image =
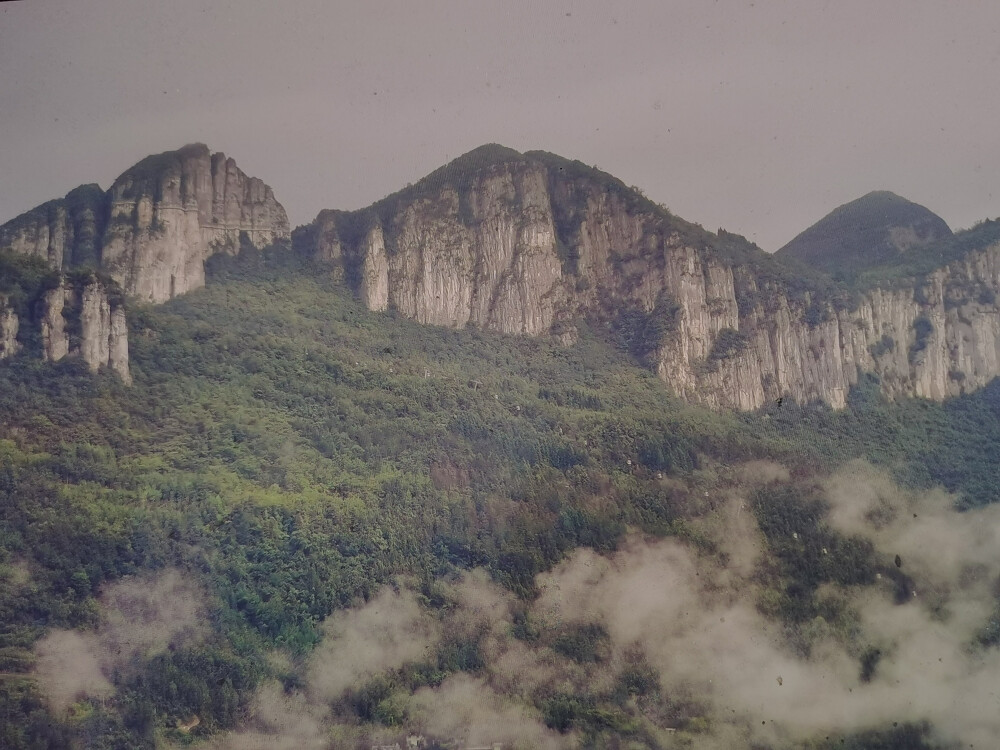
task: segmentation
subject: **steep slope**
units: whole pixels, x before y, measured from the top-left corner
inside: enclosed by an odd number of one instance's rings
[[[197,144],[146,158],[121,175],[106,193],[94,184],[72,190],[66,197],[40,206],[0,226],[0,249],[43,257],[55,269],[84,267],[104,269],[129,295],[159,303],[204,284],[204,261],[216,252],[238,253],[242,237],[258,249],[288,237],[288,221],[283,207],[276,201],[270,188],[257,178],[248,177],[223,153],[212,154],[204,144]]]
[[[888,392],[939,399],[978,388],[1000,373],[1000,317],[992,295],[1000,290],[1000,244],[977,247],[923,279],[855,295],[795,259],[775,259],[736,235],[711,233],[678,218],[601,171],[542,152],[519,153],[489,145],[465,155],[411,187],[356,213],[323,211],[312,225],[295,231],[298,249],[337,266],[370,310],[392,309],[421,322],[458,327],[473,325],[507,333],[556,334],[570,343],[579,318],[594,318],[616,328],[658,375],[686,398],[718,407],[754,409],[785,396],[802,403],[818,399],[839,408],[862,371],[880,375]],[[925,237],[940,231],[929,218],[927,230],[911,222],[912,236]],[[896,241],[905,244],[907,232],[896,232]]]
[[[865,269],[893,262],[909,250],[948,239],[953,234],[945,221],[926,208],[887,191],[875,191],[839,207],[794,238],[775,253],[779,257],[794,258],[845,280],[851,279]]]

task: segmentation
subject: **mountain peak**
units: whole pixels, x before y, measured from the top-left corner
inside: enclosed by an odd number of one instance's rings
[[[869,268],[892,263],[912,248],[921,247],[947,239],[953,234],[946,222],[928,209],[890,191],[880,190],[870,192],[859,198],[838,207],[777,251],[779,257],[793,258],[839,277],[848,279]]]

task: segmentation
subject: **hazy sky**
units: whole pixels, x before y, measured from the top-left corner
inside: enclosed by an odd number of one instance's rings
[[[234,157],[243,170],[270,183],[294,225],[307,222],[322,208],[358,208],[394,191],[477,145],[496,141],[520,150],[545,149],[604,168],[689,220],[742,233],[772,251],[836,206],[875,189],[889,189],[936,211],[956,229],[1000,213],[1000,4],[993,0],[934,2],[847,1],[649,2],[373,2],[198,0],[143,2],[136,0],[32,0],[0,5],[0,222],[87,181],[107,186],[140,157],[199,140]]]

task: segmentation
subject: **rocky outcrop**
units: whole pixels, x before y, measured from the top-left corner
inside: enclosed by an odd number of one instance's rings
[[[212,154],[206,146],[197,144],[147,158],[120,176],[106,193],[94,184],[75,189],[63,199],[51,201],[0,226],[0,249],[43,257],[55,269],[87,267],[103,270],[122,286],[126,294],[159,303],[205,284],[204,261],[218,252],[237,253],[243,242],[261,248],[290,237],[287,216],[268,186],[258,179],[246,176],[224,153]]]
[[[109,290],[101,281],[92,278],[76,285],[67,281],[44,293],[39,301],[36,315],[40,331],[42,357],[48,361],[58,361],[66,357],[80,357],[94,373],[104,366],[116,373],[127,385],[132,382],[129,368],[127,327],[124,308],[109,297]]]
[[[21,215],[0,227],[0,249],[40,257],[56,269],[75,267],[97,267],[99,263],[100,249],[107,212],[105,193],[96,185],[85,185],[72,190],[64,198],[51,201]]]
[[[861,373],[875,373],[887,394],[923,397],[938,400],[980,388],[1000,373],[1000,313],[993,299],[1000,286],[1000,245],[994,245],[935,272],[918,286],[895,289],[876,289],[862,296],[856,305],[840,309],[827,302],[816,304],[808,296],[799,303],[772,289],[762,295],[745,269],[729,269],[692,258],[687,275],[689,289],[682,293],[680,325],[659,350],[657,368],[659,375],[688,399],[718,406],[754,409],[782,396],[803,403],[819,399],[837,408],[844,407],[850,387],[856,384]],[[757,302],[744,314],[738,314],[737,297],[757,290]],[[736,344],[728,352],[717,353],[722,331]],[[678,279],[668,277],[667,289],[679,289]]]
[[[72,190],[65,198],[51,201],[0,226],[0,251],[43,258],[54,270],[91,269],[111,278],[128,295],[159,303],[205,284],[205,262],[213,253],[236,253],[245,245],[261,248],[290,238],[287,216],[266,183],[242,173],[233,160],[220,153],[212,154],[205,145],[196,144],[147,158],[120,176],[106,193],[94,184]],[[23,347],[18,335],[28,329],[37,336],[41,356],[53,362],[77,354],[94,370],[106,365],[129,382],[127,328],[124,307],[110,301],[108,287],[91,275],[91,281],[78,288],[64,279],[61,285],[44,293],[37,309],[24,316],[4,302],[0,302],[0,360],[11,356]]]
[[[124,307],[119,301],[121,291],[93,276],[77,275],[71,279],[64,276],[54,288],[36,290],[28,296],[36,301],[17,304],[7,296],[0,296],[0,360],[7,359],[20,353],[53,362],[69,357],[78,357],[94,372],[106,367],[116,374],[127,384],[131,383],[128,349],[128,333]]]
[[[17,338],[20,325],[19,317],[16,312],[10,305],[7,297],[0,297],[0,360],[12,357],[20,351],[21,345]]]
[[[203,285],[205,281],[204,262],[211,255],[221,252],[236,254],[242,239],[259,249],[289,237],[288,217],[268,186],[258,179],[246,176],[231,159],[220,153],[212,154],[206,146],[197,144],[179,150],[148,158],[119,177],[109,191],[109,220],[102,249],[102,266],[129,294],[154,302],[161,302]]]
[[[853,298],[821,285],[800,282],[792,271],[741,238],[723,233],[715,235],[674,217],[607,175],[548,154],[504,152],[495,160],[479,149],[404,191],[358,213],[323,212],[306,238],[314,256],[343,267],[344,275],[370,310],[394,309],[419,322],[456,327],[472,324],[504,333],[555,334],[571,342],[575,323],[582,318],[615,328],[630,311],[634,349],[682,397],[716,407],[755,409],[784,396],[800,403],[818,400],[840,408],[862,372],[877,373],[887,393],[940,399],[978,388],[1000,373],[1000,313],[994,300],[1000,291],[1000,244],[971,253],[908,288],[878,289]]]
[[[347,222],[345,214],[325,213],[315,234],[315,256],[329,261],[343,258],[346,265],[355,267],[356,288],[365,305],[374,310],[395,309],[419,322],[456,327],[470,324],[507,333],[542,334],[550,329],[563,294],[555,228],[544,168],[502,164],[478,174],[465,196],[450,186],[401,206],[386,221],[372,220],[353,245],[336,221]]]

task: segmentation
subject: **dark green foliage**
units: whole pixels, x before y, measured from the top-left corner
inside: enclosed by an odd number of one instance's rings
[[[0,747],[11,750],[35,750],[70,747],[71,737],[69,730],[50,716],[43,698],[33,680],[15,676],[0,675]]]
[[[566,627],[552,642],[552,648],[557,652],[579,663],[590,663],[604,661],[610,653],[610,639],[606,630],[600,624],[583,624]]]
[[[599,704],[593,696],[556,693],[546,700],[542,707],[543,722],[550,728],[562,733],[575,729],[580,730],[589,737],[607,731],[622,736],[634,735],[639,731],[641,724],[619,708]]]
[[[913,364],[917,355],[926,348],[930,335],[933,331],[933,323],[925,316],[918,316],[913,323],[913,328],[915,336],[915,341],[910,347],[908,352],[909,362]]]
[[[1000,241],[1000,220],[987,220],[969,229],[955,234],[949,238],[918,247],[911,248],[894,262],[863,270],[850,280],[851,288],[863,291],[874,287],[897,288],[917,285],[936,269],[962,258],[971,252],[982,250]]]
[[[25,563],[33,577],[22,587],[0,578],[0,659],[15,674],[30,669],[32,644],[47,628],[92,625],[97,615],[94,596],[103,584],[134,572],[174,565],[209,592],[211,638],[204,646],[161,654],[117,682],[117,696],[88,720],[87,731],[109,746],[144,747],[153,729],[199,715],[204,733],[231,725],[267,672],[261,653],[276,646],[301,657],[319,638],[319,623],[333,611],[365,601],[397,573],[426,582],[428,607],[446,607],[432,584],[460,568],[479,566],[526,600],[535,594],[535,577],[581,546],[613,552],[629,526],[696,545],[703,554],[717,554],[693,522],[714,508],[703,492],[727,463],[768,456],[804,476],[861,455],[890,468],[913,485],[942,482],[976,504],[994,499],[993,457],[1000,442],[998,385],[942,405],[919,401],[890,404],[865,380],[844,412],[787,404],[766,414],[717,413],[679,403],[654,376],[632,365],[584,324],[571,349],[550,341],[426,327],[366,311],[296,253],[248,251],[237,259],[221,256],[210,262],[210,286],[158,307],[138,307],[130,313],[133,387],[70,362],[50,366],[23,359],[0,365],[0,561]],[[913,588],[901,571],[889,572],[861,540],[835,536],[825,525],[822,506],[807,482],[758,498],[757,513],[778,566],[768,582],[779,595],[776,615],[793,622],[837,612],[814,594],[822,581],[861,585],[879,570],[903,593]],[[611,735],[640,736],[628,700],[659,701],[657,683],[638,665],[607,695],[537,697],[552,727],[577,727],[595,746]],[[401,669],[387,692],[374,689],[357,710],[372,722],[393,725],[402,719],[394,691],[439,684],[451,672],[481,672],[485,657],[478,640],[458,638],[423,663]],[[523,615],[513,623],[517,638],[551,646],[584,664],[600,663],[604,639],[599,631],[550,632]],[[60,723],[21,699],[13,700],[11,732],[65,731]]]
[[[49,267],[46,261],[36,256],[28,256],[0,250],[0,293],[7,298],[7,304],[20,316],[27,317],[31,315],[35,303],[44,292],[57,287],[60,282],[60,273]]]
[[[749,343],[749,339],[745,332],[741,332],[730,328],[723,328],[718,333],[707,358],[709,363],[714,363],[735,357],[744,350]]]
[[[659,673],[646,663],[640,663],[627,666],[619,676],[616,690],[623,698],[635,696],[645,696],[653,694],[660,690],[660,680]]]
[[[1000,605],[994,611],[985,625],[980,629],[975,638],[976,642],[982,646],[988,648],[1000,646]]]
[[[943,220],[925,208],[886,191],[877,191],[839,207],[776,252],[779,258],[795,258],[824,271],[839,279],[851,281],[868,268],[898,262],[923,244],[944,241],[951,237],[951,231]],[[907,234],[912,235],[913,239],[902,239]]]
[[[873,358],[878,358],[887,353],[895,348],[895,340],[887,334],[884,334],[879,341],[869,347],[869,351]]]
[[[647,366],[653,365],[657,353],[666,342],[669,335],[677,330],[681,307],[665,292],[661,292],[652,310],[646,312],[636,303],[623,306],[611,324],[617,345]]]
[[[207,645],[192,649],[166,653],[151,660],[145,671],[125,685],[128,692],[147,701],[172,724],[177,720],[188,721],[193,716],[198,716],[206,730],[233,727],[241,712],[246,709],[253,690],[263,674],[263,669],[258,660],[237,654],[225,647]]]
[[[744,417],[748,424],[759,424],[766,434],[783,437],[812,454],[811,465],[833,467],[845,460],[863,457],[890,470],[898,481],[909,487],[925,489],[939,484],[960,496],[959,506],[968,507],[996,502],[1000,497],[992,458],[1000,448],[1000,381],[995,380],[979,391],[941,403],[918,399],[889,401],[880,392],[877,376],[865,375],[850,393],[848,409],[836,412],[822,406],[800,407],[786,401],[767,410],[767,424],[756,422],[754,417]]]
[[[843,537],[828,526],[825,520],[827,508],[816,489],[808,486],[778,485],[758,490],[752,498],[752,508],[771,552],[780,564],[781,579],[775,582],[782,592],[776,601],[777,615],[791,622],[803,622],[821,614],[822,604],[815,597],[816,590],[821,584],[830,582],[846,585],[863,585],[873,583],[879,567],[871,541],[858,537]]]
[[[881,650],[877,648],[869,648],[861,655],[861,662],[860,679],[864,682],[870,682],[874,676],[882,656]]]

